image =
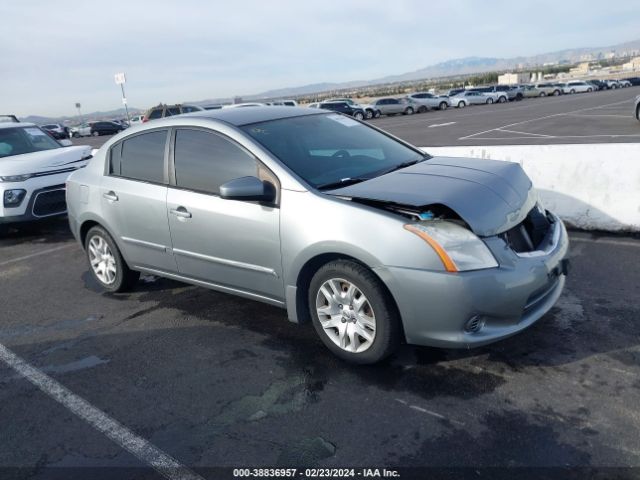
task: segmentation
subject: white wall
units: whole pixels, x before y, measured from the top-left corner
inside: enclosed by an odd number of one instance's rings
[[[513,146],[481,146],[423,147],[430,155],[483,158],[510,161],[520,163],[535,185],[546,208],[555,212],[568,224],[578,228],[612,231],[640,231],[640,144],[616,144],[531,145]]]

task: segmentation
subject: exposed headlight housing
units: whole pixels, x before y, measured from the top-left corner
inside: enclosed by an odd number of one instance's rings
[[[22,189],[12,189],[4,191],[3,199],[3,204],[5,208],[9,208],[16,207],[20,206],[26,194],[26,190]]]
[[[0,181],[5,182],[20,182],[25,181],[34,176],[32,175],[34,174],[25,174],[21,175],[5,176],[0,176]]]
[[[455,223],[441,220],[434,220],[419,223],[407,224],[403,227],[418,236],[431,246],[439,257],[447,272],[454,272],[494,268],[499,265],[485,243],[469,230]]]

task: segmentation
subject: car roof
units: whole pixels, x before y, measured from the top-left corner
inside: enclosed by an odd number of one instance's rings
[[[250,124],[280,119],[312,115],[316,115],[324,113],[316,110],[301,107],[275,106],[261,106],[257,107],[250,107],[223,109],[199,111],[181,115],[182,118],[188,117],[219,120],[237,126],[242,126]]]
[[[23,122],[0,122],[0,129],[8,128],[27,127],[37,127],[37,125],[33,123]]]

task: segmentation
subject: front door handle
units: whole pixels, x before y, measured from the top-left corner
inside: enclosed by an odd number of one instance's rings
[[[103,193],[103,197],[108,200],[112,202],[118,201],[118,196],[112,191],[107,192]]]
[[[178,208],[170,210],[170,213],[180,218],[192,218],[192,214],[183,207],[178,207]]]

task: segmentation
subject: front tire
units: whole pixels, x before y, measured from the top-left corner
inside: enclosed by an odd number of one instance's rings
[[[116,244],[108,232],[103,228],[99,226],[94,226],[88,232],[85,239],[85,249],[91,272],[94,279],[106,290],[110,292],[121,292],[129,290],[139,280],[140,272],[134,271],[130,269],[124,260]]]
[[[505,103],[509,100],[506,97],[502,96],[500,98],[499,96],[498,103]]]
[[[445,102],[441,102],[439,106],[439,110],[446,110],[448,108],[448,104]]]
[[[554,90],[553,95],[554,96],[559,96],[561,95],[561,91],[559,90]]]
[[[466,105],[467,104],[463,101],[460,101],[457,105],[458,108],[464,108]]]
[[[401,335],[400,318],[392,298],[382,283],[375,274],[361,264],[348,260],[336,260],[325,265],[318,270],[311,280],[308,300],[314,327],[325,346],[337,356],[349,362],[360,364],[370,364],[378,362],[392,353],[400,343]]]
[[[409,107],[405,109],[404,114],[407,115],[412,115],[414,114],[414,110],[413,107]]]
[[[374,113],[373,111],[368,109],[367,111],[366,109],[365,117],[367,120],[372,118],[374,117]]]
[[[493,104],[494,102],[492,98],[488,98],[485,103],[488,104]]]
[[[100,135],[101,134],[97,131],[95,131],[91,133],[91,135],[96,137]]]
[[[544,92],[540,92],[539,96],[541,97],[545,97],[546,95],[546,93]]]
[[[374,113],[374,118],[379,118],[381,116],[381,112],[380,110],[376,110]]]
[[[357,112],[354,114],[354,118],[360,121],[362,121],[364,118],[364,114],[361,112]]]

